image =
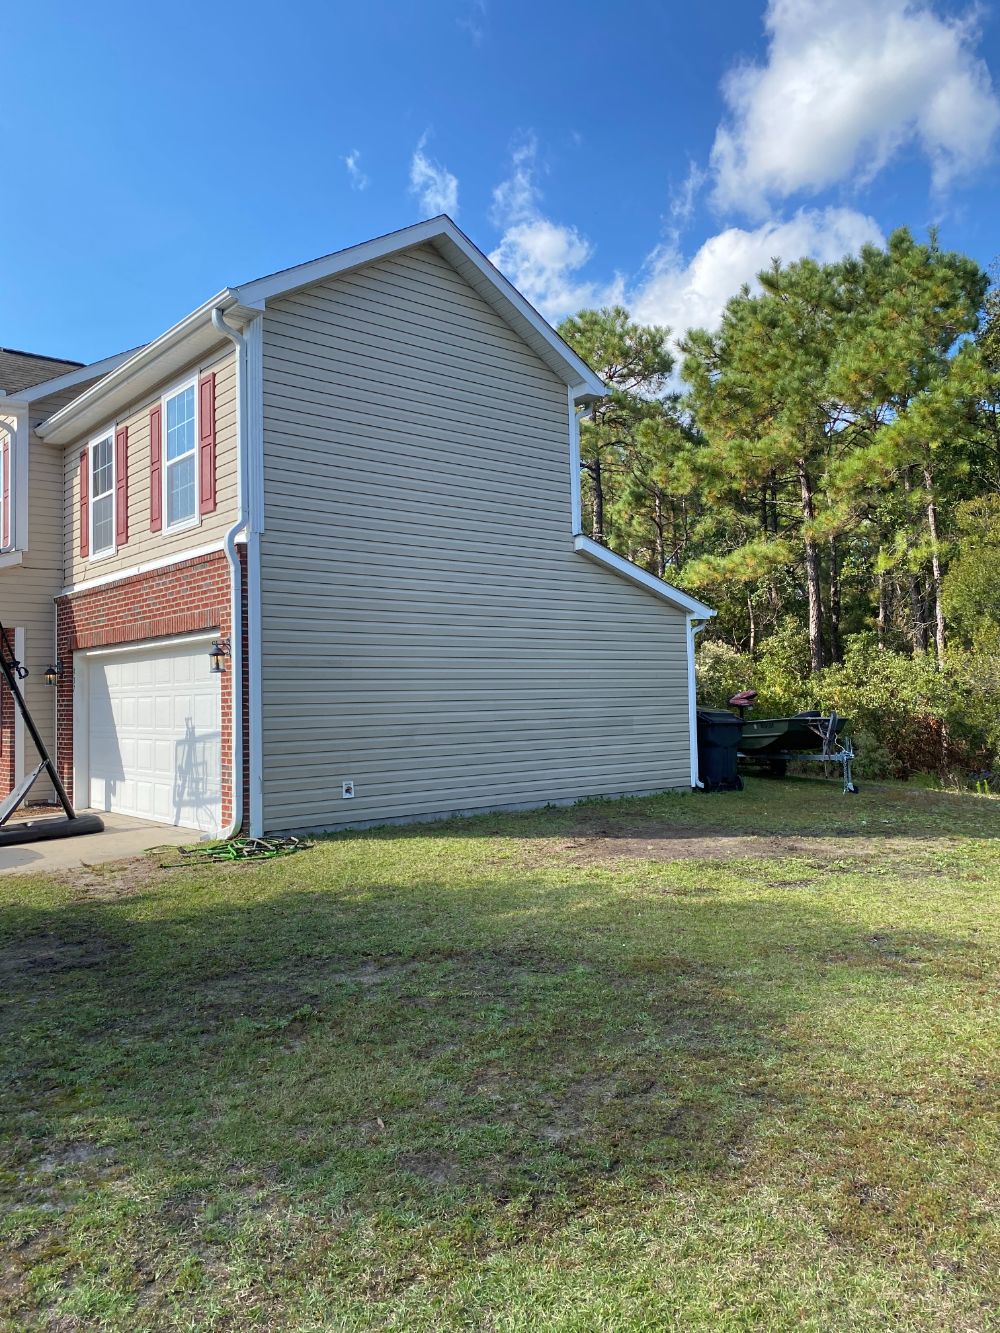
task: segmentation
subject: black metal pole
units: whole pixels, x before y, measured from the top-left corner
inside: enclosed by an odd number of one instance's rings
[[[42,738],[27,707],[6,652],[0,651],[0,668],[20,714],[39,755],[43,762],[67,818],[71,820],[77,817],[64,786]],[[5,630],[2,639],[10,650]]]

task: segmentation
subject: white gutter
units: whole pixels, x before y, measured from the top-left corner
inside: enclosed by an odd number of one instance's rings
[[[697,737],[697,715],[695,649],[695,636],[707,627],[708,619],[698,622],[696,616],[690,615],[687,622],[687,655],[689,706],[690,764],[690,778],[692,788],[703,788],[705,784],[700,780],[699,771]]]
[[[219,332],[232,341],[236,350],[237,408],[237,518],[224,537],[224,548],[231,570],[230,640],[231,644],[230,667],[232,678],[232,819],[220,835],[224,840],[233,837],[242,828],[244,813],[243,789],[244,785],[243,740],[244,732],[243,693],[243,632],[241,567],[235,539],[248,525],[247,499],[248,495],[246,431],[247,411],[246,341],[242,334],[225,322],[221,308],[215,306],[211,313],[212,324]]]

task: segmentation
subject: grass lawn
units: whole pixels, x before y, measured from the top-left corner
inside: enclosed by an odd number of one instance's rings
[[[0,878],[0,1117],[0,1325],[13,1329],[537,1330],[992,1329],[1000,1327],[998,1092],[1000,1085],[1000,801],[887,786],[845,798],[833,783],[755,780],[742,795],[662,797],[344,835],[283,861],[256,866],[160,869],[156,859],[65,877]]]

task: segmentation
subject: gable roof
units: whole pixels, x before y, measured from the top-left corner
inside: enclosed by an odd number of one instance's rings
[[[237,323],[245,323],[273,301],[321,281],[426,243],[432,245],[573,392],[577,402],[589,402],[604,395],[606,388],[599,378],[447,215],[441,215],[363,243],[222,291],[134,354],[41,426],[39,434],[57,443],[67,443],[94,427],[105,425],[111,416],[222,343],[212,323],[212,310],[219,309]]]
[[[64,367],[64,373],[43,379],[17,391],[0,392],[0,401],[7,397],[20,403],[33,403],[50,396],[100,379],[135,354],[138,349],[131,349],[92,363],[53,363]],[[74,367],[66,371],[66,365]]]
[[[11,396],[40,382],[45,381],[64,372],[82,366],[80,362],[46,356],[14,349],[0,348],[0,391]]]
[[[258,309],[260,304],[423,243],[430,243],[568,386],[578,390],[581,402],[605,395],[606,388],[595,373],[446,214],[442,214],[422,222],[288,269],[282,270],[233,289],[241,305]]]

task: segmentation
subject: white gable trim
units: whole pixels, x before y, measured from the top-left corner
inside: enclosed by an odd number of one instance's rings
[[[119,359],[106,376],[38,427],[38,435],[57,444],[71,443],[105,420],[140,399],[218,346],[222,340],[212,324],[212,311],[217,308],[242,325],[265,308],[268,301],[421,244],[432,243],[439,252],[571,390],[574,402],[587,404],[608,391],[601,380],[449,218],[443,215],[234,288],[226,288],[144,347]]]
[[[442,215],[232,289],[233,294],[241,305],[254,308],[315,283],[384,258],[417,245],[431,243],[574,391],[577,402],[604,396],[607,387],[449,217]]]
[[[574,547],[577,552],[594,561],[607,567],[620,576],[651,592],[692,617],[699,619],[708,619],[715,616],[717,612],[629,561],[624,559],[585,535],[579,534],[574,537]]]

